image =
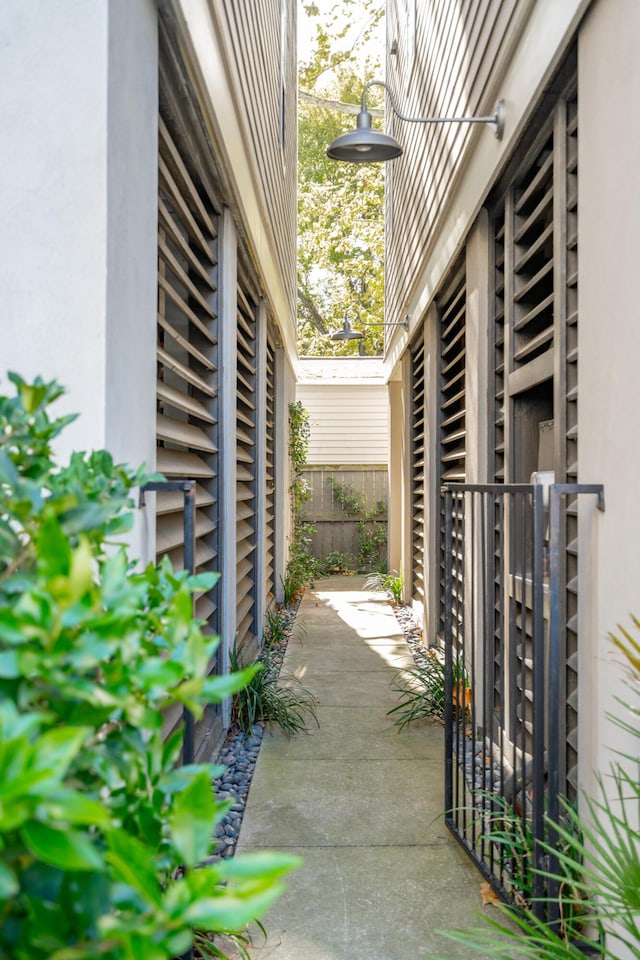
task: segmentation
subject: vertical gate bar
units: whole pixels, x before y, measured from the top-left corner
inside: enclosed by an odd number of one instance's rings
[[[533,732],[532,745],[533,767],[532,773],[533,789],[533,838],[534,842],[533,859],[535,870],[533,881],[534,909],[537,915],[544,905],[537,903],[544,893],[544,878],[538,873],[544,865],[544,850],[542,846],[544,840],[545,788],[545,643],[543,605],[544,492],[541,483],[533,486],[533,553],[532,576],[532,604],[533,634],[532,647],[533,669]],[[558,715],[554,712],[550,714],[552,718]]]
[[[548,672],[549,732],[548,755],[548,786],[549,844],[556,850],[558,837],[555,827],[559,817],[559,798],[560,748],[559,737],[560,725],[556,722],[561,708],[560,699],[560,645],[561,625],[560,621],[561,599],[561,558],[560,554],[561,530],[561,493],[558,485],[551,485],[549,492],[549,525],[550,529],[549,568],[550,608]],[[559,904],[557,900],[558,882],[549,882],[550,901],[548,918],[550,923],[557,922],[559,915]],[[558,865],[557,856],[550,854],[549,869],[550,873],[557,873]]]
[[[517,675],[518,670],[517,653],[517,606],[515,596],[515,586],[517,570],[517,542],[516,531],[518,520],[518,495],[510,493],[507,497],[509,524],[509,566],[505,571],[506,576],[505,593],[509,607],[508,653],[509,661],[508,687],[509,701],[509,717],[508,738],[511,743],[511,764],[510,791],[511,795],[508,799],[514,812],[516,808],[517,782]],[[507,850],[503,855],[502,876],[504,877],[507,870]]]
[[[468,529],[471,531],[469,548],[465,542],[462,564],[466,576],[467,571],[466,567],[467,557],[470,556],[471,567],[470,574],[470,644],[469,648],[470,658],[469,681],[471,685],[470,719],[471,735],[470,743],[471,767],[470,805],[472,813],[471,828],[471,841],[475,849],[478,843],[477,802],[476,796],[478,788],[475,758],[476,713],[476,680],[478,673],[476,666],[476,610],[475,606],[476,550],[476,514],[475,507],[476,493],[463,494],[464,516],[466,517],[467,502],[470,504]],[[463,730],[466,724],[467,712],[463,673],[457,682],[458,698],[460,702]],[[462,636],[463,649],[466,656],[467,644],[467,618],[465,609]],[[466,581],[463,593],[463,603],[467,603]],[[466,736],[463,735],[463,741],[466,747]]]
[[[505,604],[504,581],[505,547],[504,517],[505,513],[505,494],[499,494],[496,498],[494,494],[494,518],[498,517],[498,557],[497,570],[492,597],[494,605],[494,624],[497,630],[497,640],[500,662],[494,665],[494,670],[498,670],[498,695],[500,706],[498,715],[495,720],[500,742],[500,757],[504,758],[504,729],[506,680],[505,675],[506,666],[505,657]],[[504,793],[504,764],[501,760],[501,792]],[[496,611],[496,590],[498,599],[498,608]]]
[[[445,720],[445,817],[451,823],[453,816],[453,722],[452,677],[453,664],[452,655],[452,598],[451,594],[452,584],[452,561],[451,546],[452,520],[451,516],[452,504],[452,492],[448,489],[444,489],[444,538],[445,542],[444,601],[445,688],[444,716]]]
[[[186,481],[183,488],[184,502],[184,566],[191,577],[195,571],[195,481]],[[194,720],[192,712],[184,706],[183,711],[184,732],[183,737],[182,760],[183,764],[192,764],[194,757]]]
[[[455,579],[457,595],[457,612],[455,620],[455,638],[457,654],[457,663],[456,676],[459,678],[468,676],[465,630],[465,614],[464,571],[466,536],[465,514],[466,504],[466,494],[458,489],[456,496],[458,506],[455,515],[455,530],[454,543],[458,546],[454,554],[456,575]],[[464,833],[467,834],[469,817],[473,818],[472,804],[473,800],[465,772],[464,758],[467,746],[466,733],[466,711],[463,697],[458,697],[456,708],[456,724],[458,743],[458,755],[463,757],[462,775],[458,777],[462,802]],[[473,784],[474,770],[473,761],[471,778]]]
[[[527,665],[526,661],[527,645],[527,611],[526,600],[527,596],[526,587],[528,560],[527,540],[528,520],[531,510],[530,496],[520,496],[520,520],[519,525],[520,547],[520,644],[520,718],[519,727],[520,755],[517,759],[516,788],[516,806],[518,787],[521,793],[520,816],[522,833],[526,835],[527,804],[526,795],[527,713],[527,700],[526,696],[527,684]],[[528,869],[525,863],[524,870]]]
[[[482,606],[479,618],[481,637],[479,646],[480,664],[478,675],[480,683],[475,685],[481,687],[483,695],[481,730],[483,747],[482,754],[482,797],[481,810],[485,810],[488,792],[492,787],[493,776],[491,716],[491,702],[489,686],[486,678],[491,678],[490,661],[491,645],[490,641],[491,637],[489,625],[489,605],[486,600],[491,596],[488,579],[490,571],[487,550],[487,494],[477,494],[480,506],[480,545],[479,556],[481,589],[480,594]],[[484,861],[487,856],[487,844],[483,819],[481,831],[483,838],[481,855]],[[491,846],[489,844],[489,861],[492,866]],[[490,752],[487,763],[487,744]]]
[[[460,522],[461,504],[459,491],[454,490],[452,505],[452,579],[451,584],[452,606],[451,610],[452,650],[455,654],[455,669],[452,673],[452,700],[454,708],[453,719],[456,741],[456,755],[458,759],[458,766],[456,770],[455,793],[456,808],[460,811],[463,832],[466,837],[467,830],[467,789],[464,726],[460,717],[460,703],[453,698],[454,677],[465,673],[464,649],[460,649],[460,618],[461,614],[459,580],[459,558],[461,547],[461,533]]]

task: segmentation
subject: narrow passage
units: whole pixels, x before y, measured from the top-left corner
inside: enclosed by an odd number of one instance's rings
[[[481,877],[445,827],[443,817],[443,728],[423,722],[399,732],[385,712],[398,701],[390,683],[398,671],[413,661],[392,610],[382,594],[362,591],[363,577],[336,577],[321,581],[303,597],[285,660],[285,669],[296,673],[317,699],[318,728],[294,738],[265,733],[249,795],[237,850],[281,849],[302,855],[305,865],[291,876],[288,890],[264,918],[269,940],[255,951],[256,957],[278,960],[417,960],[437,954],[456,960],[469,955],[467,949],[437,935],[438,930],[478,926]]]

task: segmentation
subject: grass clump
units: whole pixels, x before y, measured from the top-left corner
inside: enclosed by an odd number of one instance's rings
[[[400,694],[399,702],[386,713],[393,717],[400,731],[410,723],[425,719],[433,719],[443,722],[445,713],[445,685],[446,675],[444,659],[441,653],[434,649],[429,649],[419,664],[408,670],[401,671],[393,681],[392,688]],[[459,691],[456,695],[466,702],[469,683],[462,668],[454,666],[454,691]]]
[[[307,731],[309,717],[318,723],[315,708],[315,699],[294,674],[282,675],[271,648],[265,647],[254,661],[255,672],[245,687],[235,695],[233,703],[232,720],[244,734],[250,734],[255,723],[262,723],[272,730],[275,726],[288,736]],[[243,660],[241,648],[235,645],[230,653],[230,666],[234,671]]]

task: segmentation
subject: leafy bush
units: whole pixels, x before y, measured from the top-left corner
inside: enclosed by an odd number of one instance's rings
[[[209,764],[176,768],[181,748],[181,730],[163,742],[161,710],[177,702],[200,718],[205,705],[229,697],[254,676],[252,670],[225,677],[208,677],[208,667],[218,640],[204,636],[192,615],[193,591],[211,589],[215,579],[211,574],[194,577],[172,571],[168,563],[134,572],[124,548],[109,542],[131,524],[128,493],[142,476],[114,463],[108,453],[74,454],[67,466],[55,465],[51,444],[71,418],[49,419],[48,408],[63,392],[57,384],[36,380],[32,385],[11,374],[17,396],[0,398],[0,957],[15,960],[167,960],[190,948],[195,931],[236,932],[268,907],[282,889],[281,878],[296,863],[291,857],[267,853],[208,864],[214,827],[229,805],[216,801],[210,784],[216,770]]]
[[[317,578],[323,578],[335,573],[349,573],[353,565],[353,559],[343,552],[338,550],[332,550],[326,557],[316,559],[315,574]]]

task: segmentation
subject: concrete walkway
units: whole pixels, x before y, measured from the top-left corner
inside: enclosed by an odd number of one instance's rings
[[[438,930],[478,926],[480,876],[443,823],[443,728],[423,722],[399,732],[385,712],[398,701],[390,683],[400,668],[413,662],[392,610],[382,594],[362,592],[363,577],[336,577],[318,582],[315,592],[306,592],[287,651],[284,669],[297,674],[317,699],[319,727],[293,738],[265,733],[245,812],[237,850],[280,849],[302,855],[305,865],[291,876],[288,890],[264,918],[269,940],[255,950],[255,956],[284,960],[412,960],[437,955],[453,958],[469,957],[467,949],[437,935]]]

